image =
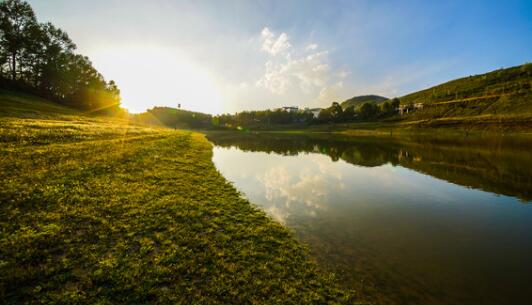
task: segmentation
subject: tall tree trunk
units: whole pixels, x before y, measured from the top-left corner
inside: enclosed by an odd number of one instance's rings
[[[16,80],[16,52],[12,53],[12,79],[15,80]]]

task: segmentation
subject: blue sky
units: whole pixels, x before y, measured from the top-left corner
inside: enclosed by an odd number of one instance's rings
[[[40,21],[50,21],[67,31],[78,46],[79,52],[88,56],[107,79],[115,79],[122,90],[123,105],[135,113],[157,105],[175,105],[180,102],[184,108],[213,113],[272,108],[285,105],[322,106],[357,95],[378,94],[390,97],[398,96],[465,75],[476,74],[532,61],[532,1],[228,1],[173,1],[157,0],[103,1],[31,0]]]

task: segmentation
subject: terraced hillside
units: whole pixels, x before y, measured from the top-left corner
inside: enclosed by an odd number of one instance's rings
[[[485,74],[461,78],[424,90],[401,97],[399,102],[403,105],[423,104],[423,108],[412,112],[403,118],[409,120],[443,119],[460,120],[476,116],[478,120],[488,123],[492,121],[508,121],[515,120],[515,124],[523,124],[523,120],[527,122],[532,115],[532,64],[526,64],[520,66],[498,70]]]

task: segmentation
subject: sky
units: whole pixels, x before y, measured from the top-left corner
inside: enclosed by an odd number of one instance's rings
[[[77,45],[79,54],[87,55],[107,80],[114,79],[121,89],[122,105],[131,112],[141,112],[156,106],[169,106],[214,114],[275,108],[283,106],[324,107],[357,95],[376,94],[391,98],[426,88],[459,77],[483,73],[532,61],[532,0],[516,1],[417,1],[343,0],[311,1],[284,0],[278,1],[252,0],[173,1],[167,0],[101,0],[83,1],[61,0],[30,0],[39,20],[43,22],[49,21],[65,30]]]

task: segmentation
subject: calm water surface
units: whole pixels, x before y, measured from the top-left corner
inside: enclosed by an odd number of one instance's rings
[[[215,146],[213,160],[223,175],[254,203],[292,230],[298,238],[310,246],[312,254],[324,270],[334,273],[346,287],[354,289],[361,299],[378,304],[532,304],[532,177],[531,139],[486,138],[440,139],[420,137],[338,138],[330,136],[296,136],[237,134],[220,133],[207,136]]]

